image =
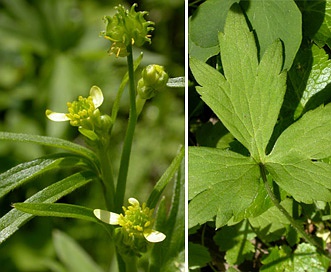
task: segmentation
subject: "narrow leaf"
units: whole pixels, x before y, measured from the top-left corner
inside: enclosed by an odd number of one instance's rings
[[[78,271],[83,272],[101,272],[103,271],[85,251],[78,243],[69,236],[64,233],[59,231],[55,231],[53,235],[54,239],[54,243],[56,252],[59,258],[64,264],[66,267],[68,272],[74,272]]]
[[[83,186],[95,179],[95,174],[89,171],[86,171],[74,174],[58,182],[51,185],[40,191],[25,201],[24,203],[52,203],[56,201],[62,197]],[[4,241],[14,233],[25,223],[29,220],[35,216],[13,209],[3,216],[0,220],[0,244]]]
[[[9,192],[28,181],[50,170],[61,167],[83,166],[85,165],[81,157],[65,154],[56,154],[50,156],[39,158],[32,161],[22,163],[12,168],[5,172],[0,175],[0,198]]]
[[[99,223],[99,222],[93,213],[93,209],[88,208],[81,206],[69,204],[57,203],[16,203],[12,206],[18,210],[23,212],[32,214],[38,216],[47,216],[60,217],[80,219],[89,221]]]
[[[239,154],[226,150],[198,147],[189,149],[189,182],[189,199],[192,199],[189,204],[189,228],[198,224],[202,224],[209,220],[212,220],[216,215],[216,227],[218,228],[226,224],[233,215],[236,220],[240,220],[237,216],[241,215],[243,220],[245,216],[245,209],[249,208],[253,202],[259,191],[259,181],[260,175],[259,168],[252,158],[243,156]]]
[[[78,154],[82,155],[90,160],[94,163],[98,161],[97,157],[95,153],[89,149],[77,144],[73,143],[69,141],[58,138],[44,136],[16,133],[4,132],[0,132],[0,140],[11,141],[23,142],[28,143],[32,143],[63,149]]]
[[[161,177],[155,186],[149,197],[147,201],[147,206],[151,208],[155,207],[163,191],[167,185],[175,175],[176,172],[179,168],[184,157],[185,150],[182,146],[179,152],[173,160],[171,164]]]

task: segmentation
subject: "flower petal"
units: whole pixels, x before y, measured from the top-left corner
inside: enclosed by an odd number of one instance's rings
[[[149,231],[145,231],[143,234],[146,240],[153,243],[157,243],[163,241],[166,237],[166,235],[161,232],[159,232],[155,230],[147,230]]]
[[[63,121],[67,121],[70,120],[65,113],[60,113],[54,112],[50,110],[46,110],[46,114],[47,118],[53,121],[59,122]]]
[[[90,96],[92,97],[95,108],[98,108],[102,104],[104,99],[103,94],[100,88],[96,86],[92,86],[90,90]]]
[[[95,209],[93,212],[96,217],[100,220],[108,224],[114,225],[118,225],[118,220],[120,216],[119,214],[114,213],[107,211],[99,209]]]
[[[128,201],[131,205],[136,206],[136,205],[139,206],[140,204],[138,200],[134,198],[129,198]]]

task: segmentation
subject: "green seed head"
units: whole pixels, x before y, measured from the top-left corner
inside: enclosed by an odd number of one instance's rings
[[[149,32],[153,30],[154,23],[144,19],[145,14],[149,14],[145,11],[141,12],[136,12],[135,8],[138,4],[133,4],[130,10],[126,10],[122,5],[116,6],[117,12],[113,17],[109,16],[105,16],[104,19],[106,23],[106,30],[100,33],[102,36],[109,40],[113,43],[109,51],[116,54],[116,56],[126,56],[127,54],[126,47],[130,45],[130,44],[134,44],[138,46],[142,46],[146,42],[151,43]]]

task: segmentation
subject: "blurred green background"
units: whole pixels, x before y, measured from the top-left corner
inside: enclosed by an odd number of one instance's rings
[[[126,60],[106,54],[111,43],[98,35],[105,27],[102,16],[115,14],[114,6],[122,4],[128,7],[136,1],[74,0],[0,0],[0,131],[6,131],[53,136],[81,143],[77,130],[66,123],[54,123],[45,118],[45,109],[66,112],[66,102],[75,100],[78,95],[87,96],[91,85],[98,85],[104,91],[105,101],[101,108],[102,112],[109,113],[118,87],[126,70]],[[137,126],[133,146],[126,198],[134,197],[145,202],[155,183],[170,164],[180,145],[184,143],[184,88],[172,89],[168,88],[146,104]],[[107,272],[112,254],[106,234],[100,227],[88,222],[69,219],[37,217],[30,221],[19,231],[0,245],[0,268],[1,272],[18,271],[62,271],[50,268],[56,259],[52,238],[52,230],[57,229],[62,230],[78,241],[97,263],[99,263]],[[144,55],[141,67],[151,63],[164,65],[170,77],[184,76],[184,0],[144,0],[138,2],[137,11],[146,10],[150,12],[146,19],[156,22],[152,37],[152,45],[146,44],[144,49],[134,48],[135,58],[143,49]],[[41,146],[4,142],[0,142],[0,173],[19,163],[39,157],[54,151]],[[10,210],[11,203],[20,202],[66,174],[62,171],[45,175],[42,179],[34,180],[0,200],[0,212],[1,217]],[[118,168],[118,164],[128,116],[128,92],[124,92],[120,112],[112,134],[112,155],[115,173]],[[64,198],[60,202],[79,204],[94,208],[105,208],[100,196],[102,190],[97,183],[93,183]],[[172,190],[168,190],[169,197]]]

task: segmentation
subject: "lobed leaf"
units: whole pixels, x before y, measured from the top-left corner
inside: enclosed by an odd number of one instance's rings
[[[189,149],[189,172],[190,176],[189,189],[189,199],[192,199],[189,204],[189,228],[198,224],[202,224],[213,219],[216,215],[216,229],[226,224],[233,215],[237,221],[239,214],[242,220],[245,216],[245,210],[251,206],[259,192],[259,180],[260,176],[259,167],[252,158],[243,156],[230,151],[217,149],[200,147],[196,148],[193,147]]]
[[[52,203],[64,196],[85,185],[95,179],[96,177],[94,173],[90,171],[84,171],[72,175],[45,188],[29,198],[23,203]],[[0,244],[13,234],[24,224],[29,220],[35,216],[30,214],[19,211],[16,209],[12,209],[0,219]]]
[[[62,167],[81,166],[87,166],[84,162],[82,157],[65,154],[56,154],[49,156],[40,158],[27,162],[22,163],[16,166],[1,174],[0,175],[0,198],[19,186],[44,173],[53,169]]]
[[[190,66],[193,74],[198,83],[203,87],[196,87],[201,97],[220,119],[227,128],[250,152],[252,157],[258,162],[263,162],[265,155],[265,150],[270,138],[277,120],[280,109],[286,89],[286,72],[281,73],[282,61],[282,46],[280,41],[274,42],[265,52],[260,63],[258,63],[257,50],[253,33],[249,31],[245,18],[238,8],[229,11],[224,30],[224,34],[220,33],[219,38],[224,76],[206,64],[195,59],[191,59]]]
[[[88,208],[81,206],[69,204],[59,203],[16,203],[12,206],[20,211],[38,216],[48,216],[59,217],[72,218],[90,221],[93,222],[100,223],[100,221],[95,217],[93,213],[93,209]]]
[[[307,158],[317,160],[326,158],[331,156],[331,103],[325,106],[321,106],[314,110],[308,112],[299,120],[286,129],[278,138],[269,156],[269,160],[275,160],[279,161],[281,157],[287,157],[294,153],[299,153]]]

